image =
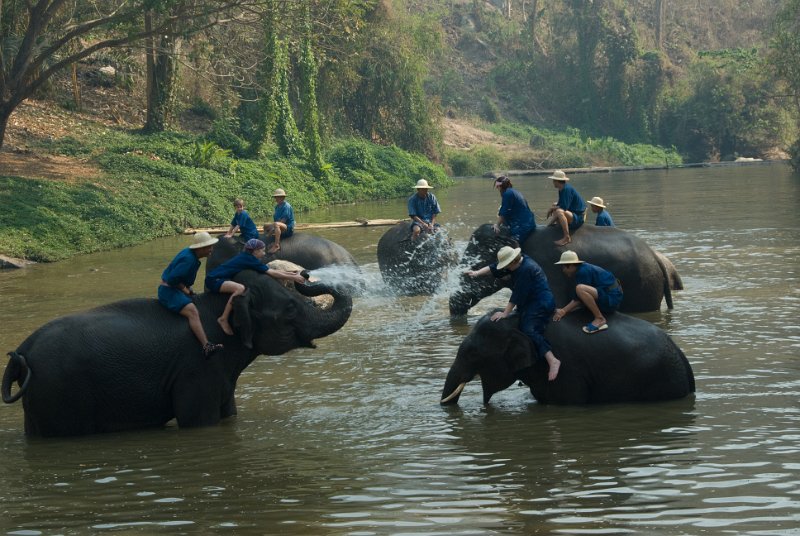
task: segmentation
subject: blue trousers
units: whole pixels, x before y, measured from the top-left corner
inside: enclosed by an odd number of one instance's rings
[[[545,360],[545,354],[551,350],[551,345],[544,336],[544,332],[552,318],[556,306],[553,302],[551,308],[549,303],[547,307],[536,307],[526,308],[520,312],[519,328],[532,342],[537,353],[538,359]]]

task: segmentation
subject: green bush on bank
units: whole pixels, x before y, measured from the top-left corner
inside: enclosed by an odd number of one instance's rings
[[[376,146],[359,140],[342,140],[329,150],[325,159],[333,165],[325,180],[315,180],[303,161],[281,158],[269,153],[258,159],[238,159],[225,151],[214,151],[213,158],[197,157],[197,146],[208,142],[190,135],[172,132],[148,136],[112,131],[107,131],[92,139],[62,138],[43,145],[41,149],[56,154],[87,157],[102,169],[102,177],[68,182],[0,176],[0,204],[7,208],[0,213],[0,252],[13,257],[49,262],[80,254],[127,246],[180,232],[185,228],[228,224],[233,213],[232,200],[237,197],[245,198],[248,210],[256,222],[271,220],[273,206],[272,193],[278,187],[286,190],[301,221],[303,211],[328,204],[407,196],[418,179],[424,178],[437,188],[451,184],[443,169],[424,158],[393,147]]]
[[[520,124],[500,122],[482,124],[483,128],[495,134],[509,144],[515,144],[528,147],[511,151],[502,151],[494,146],[483,145],[474,147],[468,151],[450,149],[445,152],[447,166],[454,176],[472,176],[481,175],[489,171],[511,169],[550,169],[598,166],[633,166],[654,165],[674,166],[682,163],[682,158],[675,150],[644,144],[626,144],[610,137],[598,138],[585,137],[579,129],[567,129],[562,133]]]

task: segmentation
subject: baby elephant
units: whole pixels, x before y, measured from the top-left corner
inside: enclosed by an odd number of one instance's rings
[[[517,320],[515,316],[496,322],[490,320],[491,312],[479,320],[463,341],[447,376],[440,404],[445,405],[457,403],[465,384],[480,374],[484,403],[488,403],[494,393],[505,389],[519,380],[528,385],[537,402],[551,404],[579,404],[658,401],[682,398],[696,391],[693,372],[685,355],[664,331],[648,322],[619,313],[614,314],[611,329],[589,337],[580,335],[580,326],[588,321],[581,315],[571,315],[549,325],[545,334],[562,366],[555,381],[547,381],[548,366],[544,360],[537,359],[529,339],[517,329]]]

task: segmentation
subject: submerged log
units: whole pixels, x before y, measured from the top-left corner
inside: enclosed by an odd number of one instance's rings
[[[352,221],[323,223],[300,223],[295,225],[295,230],[323,229],[332,228],[363,227],[396,225],[406,219],[377,219],[369,220],[360,218]],[[183,231],[183,234],[194,234],[199,232],[218,233],[226,233],[231,226],[217,226],[198,228],[188,228]],[[256,224],[259,230],[263,229],[263,224]]]

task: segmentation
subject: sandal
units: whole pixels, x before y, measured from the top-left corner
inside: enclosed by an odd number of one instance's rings
[[[223,344],[216,344],[209,341],[203,347],[203,352],[206,359],[210,358],[214,353],[224,348]]]
[[[605,323],[600,326],[596,326],[590,322],[582,328],[583,332],[588,334],[592,334],[600,332],[608,329],[608,325],[609,324]]]

